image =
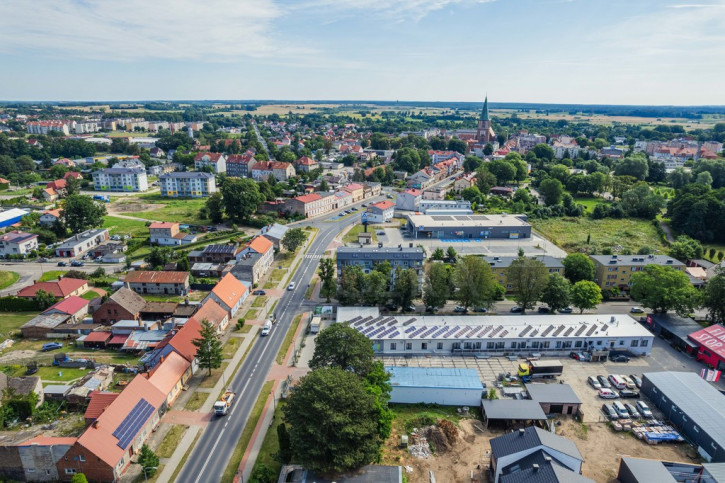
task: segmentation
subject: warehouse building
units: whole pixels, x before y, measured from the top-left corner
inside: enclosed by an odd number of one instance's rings
[[[448,355],[496,355],[505,356],[539,354],[546,356],[562,356],[578,350],[626,350],[635,355],[649,355],[655,337],[628,315],[572,314],[514,316],[418,315],[381,316],[377,307],[338,307],[336,322],[346,322],[371,340],[377,355],[425,355],[429,354]]]
[[[454,240],[469,239],[475,241],[492,238],[501,239],[526,239],[531,237],[531,225],[526,222],[526,215],[434,215],[408,214],[407,228],[414,238],[432,238],[446,240]]]
[[[715,478],[707,472],[705,466],[724,467],[725,464],[709,464],[703,465],[678,462],[671,462],[625,456],[621,458],[617,478],[620,483],[648,483],[652,482],[663,483],[690,482],[712,483],[725,482],[725,478],[721,479]]]
[[[17,208],[14,208],[0,212],[0,228],[4,228],[15,224],[20,222],[22,217],[28,214],[30,211]]]
[[[643,374],[641,392],[649,398],[652,403],[658,407],[672,424],[679,428],[680,432],[696,446],[699,454],[709,462],[725,462],[725,396],[695,373],[683,372],[652,372]]]
[[[705,363],[720,371],[725,371],[725,327],[719,324],[716,324],[690,334],[688,338],[698,346],[696,359]]]
[[[536,424],[542,426],[546,425],[547,417],[541,407],[536,401],[524,399],[495,399],[491,400],[487,399],[482,399],[482,419],[486,428],[492,427],[509,429],[512,428],[524,428]]]
[[[479,407],[484,389],[477,371],[473,369],[406,367],[391,366],[384,369],[391,374],[390,383],[392,387],[390,402],[394,403],[415,404],[419,403],[455,406],[462,406]]]
[[[668,341],[674,347],[689,354],[695,354],[698,350],[698,345],[694,341],[690,340],[689,335],[700,330],[702,327],[697,322],[690,318],[678,316],[674,314],[662,313],[653,313],[647,315],[643,321],[645,326],[656,335]]]
[[[535,383],[526,385],[526,389],[531,399],[539,404],[545,414],[565,414],[574,415],[578,413],[581,405],[581,401],[568,384],[554,384]]]

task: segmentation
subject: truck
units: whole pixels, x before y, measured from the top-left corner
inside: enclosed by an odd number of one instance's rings
[[[223,416],[227,414],[237,394],[230,389],[227,389],[224,393],[219,400],[214,403],[214,413],[219,416]]]
[[[522,380],[524,382],[529,382],[532,378],[543,377],[551,378],[562,375],[563,367],[561,361],[557,360],[544,361],[540,360],[530,360],[519,364],[518,375]]]

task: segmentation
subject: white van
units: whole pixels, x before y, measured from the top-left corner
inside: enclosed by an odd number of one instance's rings
[[[261,336],[268,336],[272,328],[272,321],[268,319],[265,322],[265,323],[261,332]]]
[[[616,388],[621,390],[622,389],[626,389],[627,387],[626,382],[618,375],[610,374],[608,378],[611,384]]]

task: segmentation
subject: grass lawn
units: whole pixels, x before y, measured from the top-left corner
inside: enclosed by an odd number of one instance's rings
[[[303,314],[298,314],[293,320],[293,321],[285,336],[285,338],[279,351],[276,358],[276,362],[280,365],[284,363],[284,359],[287,354],[289,347],[292,343]]]
[[[345,243],[357,243],[358,239],[358,234],[363,232],[363,225],[359,224],[356,224],[345,234],[342,240]],[[372,236],[372,242],[375,243],[378,241],[376,232],[375,232],[374,228],[369,226],[368,231]]]
[[[205,377],[201,383],[199,387],[206,388],[213,388],[221,377],[222,373],[228,365],[228,362],[223,362],[220,368],[214,369],[211,372],[211,376],[207,376],[209,370],[205,369],[201,369],[201,370]]]
[[[17,282],[19,278],[19,274],[15,272],[9,271],[0,271],[0,289],[4,289],[12,285]]]
[[[158,194],[140,195],[139,198],[144,201],[151,203],[163,204],[164,206],[148,212],[134,212],[132,216],[153,220],[167,220],[186,224],[203,225],[208,224],[208,220],[199,218],[199,210],[205,205],[206,199],[171,199],[162,197]]]
[[[93,290],[90,290],[81,295],[82,298],[90,301],[101,296],[101,294]]]
[[[258,296],[253,302],[251,306],[252,307],[263,307],[266,301],[267,300],[265,296]]]
[[[144,236],[148,235],[148,228],[144,221],[133,220],[111,216],[105,216],[104,221],[103,228],[108,228],[111,235],[119,234],[121,235]],[[132,213],[129,215],[133,216],[136,215]]]
[[[236,332],[238,332],[244,334],[249,333],[252,329],[253,326],[249,324],[245,324],[241,329]]]
[[[47,281],[56,280],[67,272],[66,270],[51,270],[43,273],[41,277],[37,280],[40,282],[44,282]]]
[[[289,268],[289,267],[294,259],[296,252],[294,253],[285,251],[278,256],[274,263],[274,265],[284,268]]]
[[[155,453],[161,458],[167,458],[171,457],[188,427],[184,425],[174,425],[167,433]]]
[[[282,464],[273,456],[279,452],[279,442],[277,432],[277,428],[282,422],[282,411],[285,403],[281,400],[276,407],[272,424],[267,431],[253,468],[252,475],[258,466],[263,465],[272,470],[272,474],[279,474]]]
[[[0,335],[7,336],[14,331],[15,331],[22,325],[39,314],[36,312],[0,312]]]
[[[583,205],[585,209],[585,213],[591,213],[596,205],[601,204],[605,204],[609,205],[612,202],[596,197],[591,197],[575,196],[574,199],[575,203]]]
[[[258,311],[254,309],[249,309],[245,314],[243,318],[247,321],[250,320],[257,320]]]
[[[65,382],[80,378],[82,377],[90,371],[89,369],[66,368],[54,367],[38,367],[38,372],[33,375],[40,377],[42,381],[61,381]],[[1,370],[9,376],[25,376],[26,366],[16,365],[10,366],[3,366]]]
[[[591,252],[601,253],[604,248],[612,248],[621,245],[623,250],[628,250],[635,254],[642,246],[648,246],[663,253],[665,252],[665,247],[656,230],[651,222],[634,219],[615,219],[609,218],[594,220],[586,217],[574,218],[552,218],[544,220],[528,219],[534,229],[552,242],[569,252],[574,252],[584,248]],[[587,246],[587,238],[590,234],[590,244]]]
[[[222,347],[222,354],[224,359],[228,359],[232,358],[240,346],[241,342],[239,338],[230,337],[226,344]]]
[[[185,410],[192,411],[196,411],[201,408],[208,398],[210,393],[198,392],[194,392],[191,396],[187,401],[184,407]]]
[[[260,417],[266,403],[268,397],[274,385],[274,381],[266,381],[257,399],[238,442],[234,449],[232,456],[222,477],[223,482],[232,481],[241,461],[245,451]]]
[[[270,276],[268,280],[271,282],[279,282],[284,279],[284,278],[288,272],[287,270],[283,269],[274,269],[270,275]]]

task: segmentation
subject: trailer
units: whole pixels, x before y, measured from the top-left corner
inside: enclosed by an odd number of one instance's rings
[[[519,364],[518,375],[524,382],[528,382],[533,378],[542,377],[551,378],[559,376],[563,373],[563,364],[558,360],[548,360],[544,361],[540,360],[530,360]]]
[[[227,389],[224,393],[219,400],[214,403],[214,413],[219,416],[226,416],[237,394],[230,389]]]

